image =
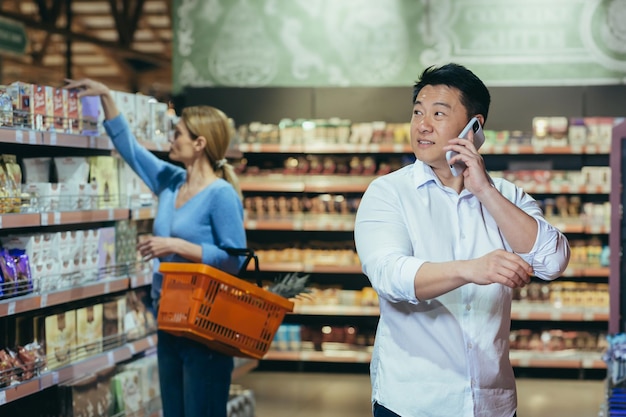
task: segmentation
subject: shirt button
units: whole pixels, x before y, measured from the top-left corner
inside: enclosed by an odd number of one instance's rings
[[[469,304],[466,305],[466,310],[469,311],[471,310],[471,305]]]
[[[461,239],[465,239],[465,234],[461,233],[460,237]]]
[[[467,348],[469,349],[473,349],[471,348],[473,347],[471,342],[467,344]]]

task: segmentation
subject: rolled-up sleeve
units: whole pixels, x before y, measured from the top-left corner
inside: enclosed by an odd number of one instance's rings
[[[539,278],[545,280],[553,280],[561,276],[567,267],[570,257],[570,247],[567,239],[561,232],[542,218],[535,218],[538,225],[538,229],[537,238],[531,251],[526,254],[517,254],[533,267],[534,275]]]

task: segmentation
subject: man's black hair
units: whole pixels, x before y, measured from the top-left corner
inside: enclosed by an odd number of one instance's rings
[[[440,67],[432,66],[425,69],[413,87],[413,103],[415,103],[417,97],[422,88],[428,85],[445,85],[459,90],[461,94],[461,102],[467,110],[468,115],[468,119],[477,114],[482,114],[486,122],[491,98],[487,88],[484,84],[472,71],[461,65],[453,63],[449,63]]]

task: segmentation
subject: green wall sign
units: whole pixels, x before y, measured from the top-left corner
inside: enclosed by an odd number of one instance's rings
[[[408,86],[426,66],[456,61],[468,66],[490,85],[573,85],[622,83],[626,75],[626,0],[463,0],[340,0],[174,0],[174,54],[173,58],[174,90],[179,91],[185,86],[284,86],[288,87],[327,86]]]
[[[17,22],[3,18],[0,18],[0,51],[10,52],[21,55],[25,53],[27,42],[27,37],[25,29],[23,25]]]

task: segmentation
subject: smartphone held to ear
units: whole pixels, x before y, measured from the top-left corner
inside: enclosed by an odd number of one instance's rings
[[[479,121],[476,117],[473,117],[458,136],[460,138],[468,139],[470,130],[473,130],[473,142],[476,149],[479,149],[485,141],[484,133],[481,125]],[[446,151],[446,158],[449,164],[451,172],[455,176],[460,175],[466,167],[465,162],[459,161],[451,165],[450,161],[454,156],[458,155],[458,152],[452,151]]]

